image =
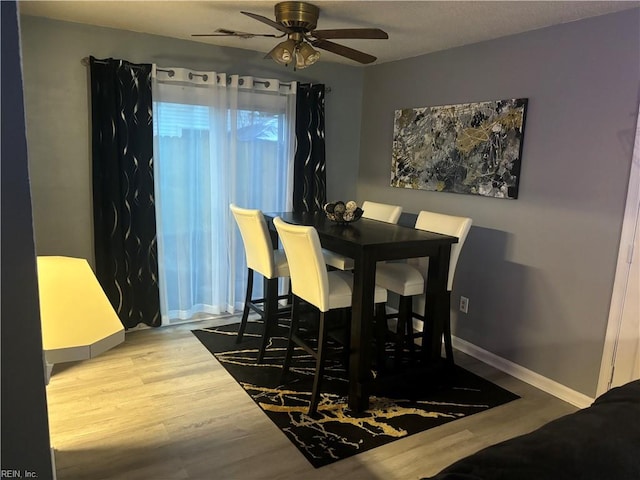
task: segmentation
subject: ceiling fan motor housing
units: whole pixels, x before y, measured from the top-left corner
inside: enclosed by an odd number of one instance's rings
[[[294,29],[299,29],[306,32],[316,29],[319,13],[319,8],[309,3],[292,1],[277,3],[274,8],[275,12],[276,21],[285,26]]]

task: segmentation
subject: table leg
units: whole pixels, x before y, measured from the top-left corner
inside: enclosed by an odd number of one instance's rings
[[[371,262],[362,256],[354,259],[354,280],[353,287],[349,366],[349,386],[348,405],[351,410],[358,412],[368,409],[369,404],[369,390],[371,379],[371,352],[372,326],[374,315],[375,261]]]
[[[429,258],[428,276],[426,292],[425,319],[422,342],[423,346],[423,358],[427,363],[439,360],[441,356],[442,337],[445,323],[449,321],[448,316],[450,312],[450,297],[447,287],[451,245],[444,245],[439,248],[438,255]]]

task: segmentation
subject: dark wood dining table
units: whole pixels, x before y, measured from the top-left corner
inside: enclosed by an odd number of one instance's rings
[[[364,218],[346,225],[332,222],[321,212],[311,213],[276,212],[264,214],[273,232],[272,218],[279,217],[287,223],[316,227],[322,247],[354,259],[349,369],[348,405],[351,410],[359,412],[367,409],[373,377],[371,371],[371,348],[374,313],[374,295],[376,264],[379,261],[404,259],[429,256],[426,292],[426,313],[431,328],[429,345],[423,346],[423,354],[427,360],[438,360],[441,355],[441,340],[444,322],[448,320],[450,301],[447,284],[451,245],[459,240],[454,237]]]

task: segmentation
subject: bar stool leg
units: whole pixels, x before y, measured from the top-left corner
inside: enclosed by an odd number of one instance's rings
[[[320,319],[317,356],[316,361],[316,367],[310,404],[308,414],[313,415],[316,413],[320,395],[320,389],[321,381],[323,376],[326,356],[326,312],[320,312]]]
[[[236,342],[239,343],[241,342],[246,328],[249,313],[250,309],[250,305],[252,301],[253,277],[253,271],[250,267],[247,270],[247,287],[244,306],[243,313],[239,330],[237,335]]]
[[[294,342],[293,337],[297,331],[299,323],[299,313],[300,299],[293,294],[291,312],[291,321],[287,343],[287,348],[283,364],[282,375],[283,380],[289,370],[294,348]]]
[[[271,336],[270,334],[277,322],[278,296],[278,278],[276,277],[270,279],[264,278],[264,292],[263,315],[264,330],[257,360],[257,364],[263,361],[266,349],[269,343]]]
[[[408,342],[409,356],[410,365],[414,365],[416,353],[415,352],[415,339],[416,337],[413,330],[413,318],[414,316],[412,308],[410,310],[410,314],[405,326],[406,327],[405,338]]]
[[[404,345],[407,338],[405,334],[407,323],[411,322],[412,297],[404,296],[400,296],[399,300],[398,319],[396,329],[395,364],[396,368],[400,368],[404,352]]]

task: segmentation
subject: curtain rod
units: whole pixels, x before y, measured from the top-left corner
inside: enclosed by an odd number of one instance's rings
[[[168,73],[171,78],[175,72],[169,69],[156,68],[157,71]],[[85,66],[90,66],[89,57],[84,57],[81,59],[81,63]],[[254,80],[254,83],[265,85],[268,88],[270,84],[269,81]],[[202,77],[206,82],[206,74],[190,73],[190,76],[197,76]],[[280,82],[280,85],[287,86],[291,87],[292,83],[290,82]],[[95,59],[95,63],[106,64],[108,63],[102,60]],[[325,86],[325,93],[331,93],[331,87]],[[134,64],[130,64],[131,67],[138,67]]]
[[[83,57],[81,60],[81,64],[85,66],[89,66],[90,64],[89,57]],[[95,59],[94,61],[97,63],[106,65],[108,62],[101,60]],[[160,69],[162,68],[157,68],[158,72],[159,71],[170,73],[172,72],[172,70]],[[138,67],[138,65],[128,62],[131,67]],[[196,75],[198,74],[193,74]]]

